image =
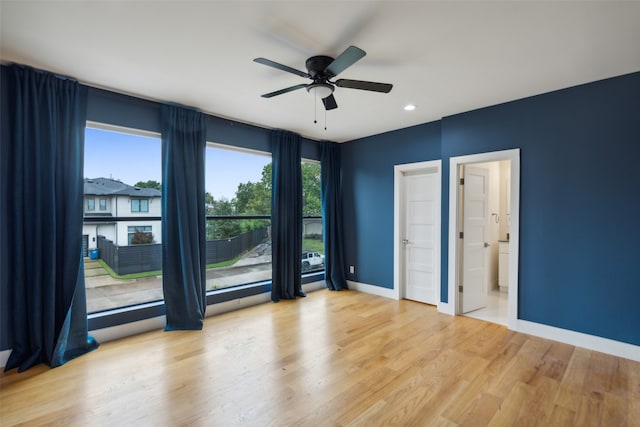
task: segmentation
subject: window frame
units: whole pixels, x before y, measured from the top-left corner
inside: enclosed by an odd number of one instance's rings
[[[270,293],[272,277],[267,280],[263,280],[254,282],[244,283],[218,289],[206,290],[207,297],[211,296],[215,302],[215,295],[220,294],[233,294],[233,289],[249,289],[253,288],[258,289],[268,286],[268,291]],[[232,151],[238,153],[261,156],[270,159],[270,164],[272,161],[272,153],[254,149],[234,146],[207,141],[205,148],[212,148],[220,150]],[[261,215],[206,215],[205,221],[226,220],[267,220],[271,223],[271,213],[267,214]],[[205,174],[208,172],[205,168]]]
[[[127,237],[128,245],[133,245],[131,242],[136,232],[141,232],[146,233],[152,236],[153,234],[153,229],[152,225],[133,225],[135,226],[128,225],[127,228]],[[130,229],[134,229],[133,231]]]
[[[131,212],[134,213],[148,213],[149,211],[149,199],[145,198],[133,197],[131,199],[130,197],[130,202]],[[137,209],[134,209],[134,201],[138,207]],[[143,205],[143,201],[146,206],[146,210],[142,207]]]
[[[153,132],[138,129],[108,124],[87,120],[85,123],[85,129],[89,128],[107,132],[111,132],[133,136],[157,139],[159,144],[161,144],[161,133]],[[161,300],[149,302],[142,302],[127,306],[122,306],[88,313],[87,319],[98,319],[105,315],[110,318],[111,314],[115,316],[110,322],[112,326],[120,325],[127,322],[117,313],[122,313],[131,310],[137,310],[137,307],[144,307],[150,304],[164,302]],[[146,222],[145,226],[150,227],[149,233],[153,234],[153,225],[148,225],[149,222],[155,223],[162,220],[161,216],[137,215],[128,215],[126,204],[118,213],[117,204],[117,195],[114,216],[108,215],[108,223]],[[95,224],[98,226],[105,223],[105,214],[96,212],[95,209],[90,213],[85,215],[83,219],[83,226]],[[144,200],[148,209],[150,203],[149,198],[139,197],[130,197],[129,200],[133,199]],[[126,244],[130,246],[130,234],[127,227]],[[104,197],[105,204],[107,204],[107,197]],[[131,202],[128,209],[131,210]],[[136,183],[130,183],[131,186]],[[119,232],[116,228],[116,234]]]

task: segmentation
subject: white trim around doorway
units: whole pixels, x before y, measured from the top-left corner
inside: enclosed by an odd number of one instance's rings
[[[457,288],[458,278],[457,258],[459,242],[458,235],[458,222],[459,200],[458,184],[459,180],[459,166],[465,164],[490,162],[508,160],[511,164],[510,189],[510,237],[508,301],[508,328],[517,330],[518,308],[518,286],[519,240],[520,152],[519,148],[501,151],[469,155],[450,158],[449,183],[449,225],[448,248],[448,303],[446,309],[448,314],[460,314]]]
[[[399,164],[394,166],[394,274],[393,299],[399,300],[404,298],[404,291],[401,271],[403,267],[401,251],[401,230],[403,214],[402,209],[402,190],[401,186],[403,174],[410,172],[420,172],[422,171],[436,174],[437,180],[437,187],[441,189],[442,175],[442,160],[427,161],[405,164]],[[442,195],[440,190],[440,196],[438,201],[435,238],[441,248],[441,211]],[[440,251],[437,250],[435,264],[435,277],[441,278],[440,268],[441,260]],[[440,281],[438,281],[437,292],[438,310],[442,311],[440,306],[441,294],[441,290]]]

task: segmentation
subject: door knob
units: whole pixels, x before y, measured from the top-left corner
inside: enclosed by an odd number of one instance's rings
[[[407,245],[409,242],[409,240],[407,239],[403,239],[402,242],[403,244]]]
[[[485,242],[484,243],[484,248],[487,248],[491,245],[489,243]]]

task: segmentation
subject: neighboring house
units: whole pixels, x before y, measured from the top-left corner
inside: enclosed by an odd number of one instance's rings
[[[157,219],[146,221],[129,220],[125,221],[116,221],[116,217],[140,217],[159,218],[161,214],[161,191],[155,189],[135,187],[110,178],[85,178],[84,183],[84,218],[92,218],[92,221],[83,223],[83,255],[87,257],[89,248],[96,247],[97,236],[101,235],[112,241],[119,246],[129,245],[136,231],[141,231],[151,233],[155,243],[161,243],[161,221]]]

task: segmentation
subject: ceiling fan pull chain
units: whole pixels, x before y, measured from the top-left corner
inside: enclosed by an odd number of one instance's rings
[[[327,112],[326,108],[324,112],[325,114],[325,124],[324,129],[326,132],[327,128]]]
[[[314,92],[314,124],[317,124],[317,94],[318,93]]]

